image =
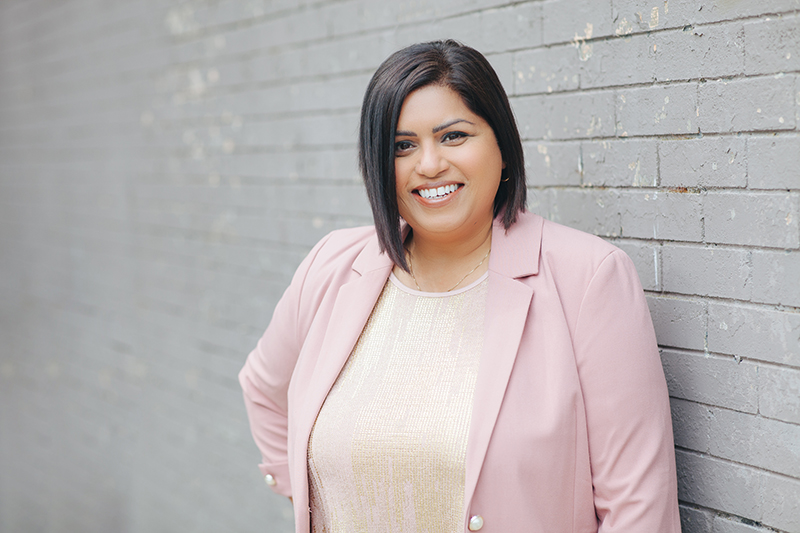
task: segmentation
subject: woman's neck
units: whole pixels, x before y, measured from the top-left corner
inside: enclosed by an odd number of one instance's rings
[[[468,285],[486,272],[488,268],[488,255],[491,248],[492,221],[488,225],[474,232],[467,238],[455,239],[439,239],[418,234],[411,231],[406,242],[407,258],[410,268],[408,274],[397,267],[394,274],[407,286],[428,292],[445,292]]]

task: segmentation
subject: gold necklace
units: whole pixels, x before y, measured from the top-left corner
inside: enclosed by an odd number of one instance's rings
[[[445,292],[450,292],[456,288],[471,274],[481,266],[488,256],[491,250],[491,247],[477,265],[460,279],[454,286]],[[409,267],[409,271],[412,278],[415,283],[417,290],[423,292],[419,285],[413,272],[413,265],[411,259],[411,254],[412,253],[408,252]]]

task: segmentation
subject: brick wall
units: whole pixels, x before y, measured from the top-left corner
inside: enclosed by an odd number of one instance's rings
[[[532,210],[559,222],[607,237],[633,257],[649,298],[672,399],[683,524],[686,533],[800,532],[800,9],[800,0],[643,1],[639,0],[450,0],[403,2],[356,0],[197,0],[193,1],[9,0],[0,4],[0,485],[0,532],[292,531],[290,505],[267,491],[259,477],[235,376],[298,262],[314,242],[333,228],[370,223],[369,211],[356,169],[354,149],[360,101],[369,76],[388,53],[414,41],[455,37],[487,54],[507,88],[524,137]]]

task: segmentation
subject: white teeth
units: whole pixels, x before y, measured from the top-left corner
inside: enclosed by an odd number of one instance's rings
[[[440,198],[445,196],[454,192],[458,189],[458,185],[452,184],[451,185],[441,186],[437,188],[423,189],[418,190],[420,196],[427,199],[431,199]]]

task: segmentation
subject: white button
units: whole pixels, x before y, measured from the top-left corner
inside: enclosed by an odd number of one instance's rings
[[[469,527],[468,525],[470,531],[478,531],[483,528],[484,522],[483,517],[479,515],[475,515],[470,518],[469,523]]]
[[[268,473],[265,477],[265,481],[267,485],[271,486],[275,486],[277,482],[276,481],[273,475],[269,474]]]

